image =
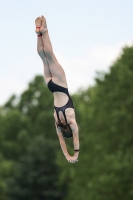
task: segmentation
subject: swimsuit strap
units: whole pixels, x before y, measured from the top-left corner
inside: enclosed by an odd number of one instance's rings
[[[56,111],[57,117],[59,122],[61,123],[61,121],[59,117],[59,111],[58,113],[56,109]]]
[[[61,123],[61,121],[59,117],[59,111],[61,111],[62,112],[66,122],[67,124],[67,119],[65,113],[65,109],[64,111],[60,109],[57,110],[56,108],[56,111],[57,117],[60,123]]]
[[[65,109],[63,113],[66,123],[67,125],[67,120],[65,112]]]

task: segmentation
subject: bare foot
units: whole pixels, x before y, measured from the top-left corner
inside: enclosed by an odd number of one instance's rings
[[[47,28],[46,19],[44,16],[41,16],[42,25],[40,29],[40,32],[43,34],[46,30],[47,32]]]
[[[42,22],[41,17],[38,17],[35,21],[36,28],[35,32],[38,34],[40,34],[40,29],[42,25]]]

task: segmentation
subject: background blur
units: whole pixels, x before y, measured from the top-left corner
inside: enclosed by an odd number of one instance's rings
[[[0,104],[3,104],[12,93],[19,94],[26,89],[28,82],[37,74],[43,74],[43,69],[42,62],[36,52],[36,38],[34,22],[35,18],[43,14],[46,17],[53,48],[57,58],[65,70],[67,77],[70,92],[74,93],[81,87],[85,88],[93,84],[94,82],[95,71],[107,71],[110,65],[118,56],[123,46],[132,44],[133,30],[133,26],[132,19],[133,15],[132,10],[133,4],[133,0],[123,0],[119,1],[111,0],[92,0],[94,1],[86,0],[69,0],[65,1],[59,0],[54,1],[52,0],[25,0],[21,1],[13,0],[0,0],[0,21],[1,25],[0,38],[0,95]],[[73,79],[73,74],[74,76],[74,82]]]
[[[44,199],[51,200],[70,200],[74,199],[79,200],[83,199],[96,200],[128,200],[133,199],[133,106],[133,45],[132,41],[133,33],[132,13],[133,1],[129,0],[123,0],[119,1],[111,0],[106,1],[102,0],[63,1],[59,0],[53,1],[32,0],[19,2],[15,0],[7,1],[0,0],[0,20],[1,24],[0,41],[0,126],[0,200],[40,200]],[[67,77],[70,92],[74,101],[77,120],[80,128],[80,141],[81,145],[80,150],[79,162],[74,165],[67,163],[61,151],[55,131],[53,115],[53,98],[44,83],[43,74],[43,65],[36,51],[36,38],[34,21],[36,17],[45,14],[54,51],[57,58],[65,70]],[[70,154],[73,154],[73,148],[72,141],[68,140],[67,143]]]

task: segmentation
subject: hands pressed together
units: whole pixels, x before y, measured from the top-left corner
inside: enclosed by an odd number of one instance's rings
[[[73,156],[67,155],[66,158],[69,163],[74,163],[78,162],[78,156],[76,155]]]

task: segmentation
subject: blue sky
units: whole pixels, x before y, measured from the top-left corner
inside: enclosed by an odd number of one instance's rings
[[[58,60],[66,72],[68,83],[70,93],[74,93],[80,88],[85,88],[93,84],[94,84],[95,71],[108,71],[110,66],[117,58],[120,55],[122,47],[126,45],[132,45],[133,37],[133,10],[132,12],[133,4],[132,0],[87,0],[55,0],[27,0],[20,1],[16,0],[0,0],[0,21],[1,25],[0,38],[0,106],[13,94],[19,95],[26,89],[29,82],[33,79],[35,75],[43,75],[43,67],[42,62],[36,51],[36,38],[34,22],[35,18],[43,14],[46,18],[50,36],[55,54]]]

